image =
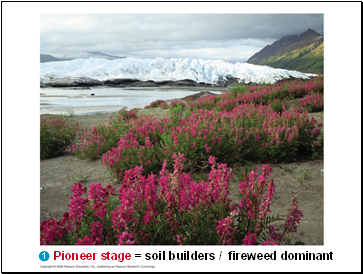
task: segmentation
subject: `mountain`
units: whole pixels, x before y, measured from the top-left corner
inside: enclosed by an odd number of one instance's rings
[[[122,57],[110,55],[100,52],[96,51],[89,51],[91,52],[87,52],[87,55],[91,58],[101,58],[110,60],[121,59],[125,58],[127,57]]]
[[[247,60],[247,63],[261,65],[265,65],[278,68],[301,71],[302,72],[322,74],[323,73],[324,57],[324,45],[323,36],[313,30],[309,29],[307,31],[299,35],[286,36],[270,45],[267,46]]]
[[[64,61],[64,60],[57,58],[51,55],[45,54],[40,54],[40,61],[41,63],[46,62],[60,61]]]
[[[99,58],[109,60],[122,59],[127,57],[122,57],[110,55],[101,52],[95,51],[89,51],[91,52],[87,52],[80,57],[79,59]],[[42,63],[46,62],[63,61],[68,61],[77,59],[79,58],[66,58],[68,59],[62,58],[57,58],[51,55],[47,54],[40,54],[40,62]]]
[[[254,83],[258,84],[271,83],[285,79],[296,78],[308,79],[318,75],[312,74],[307,74],[296,71],[291,71],[283,69],[276,69],[266,66],[262,66],[245,63],[240,63],[232,64],[224,61],[216,60],[176,59],[164,59],[160,58],[152,59],[145,59],[128,57],[123,59],[111,60],[93,58],[87,59],[79,59],[68,61],[53,63],[40,63],[40,77],[41,83],[66,82],[66,83],[86,80],[105,81],[119,79],[129,79],[141,81],[152,81],[156,82],[171,81],[190,80],[199,83],[214,84],[218,85],[222,82],[228,81],[229,78],[233,78],[242,83]]]

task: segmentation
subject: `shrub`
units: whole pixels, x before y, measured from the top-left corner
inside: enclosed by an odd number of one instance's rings
[[[145,109],[150,108],[155,108],[160,106],[162,104],[167,102],[163,100],[157,100],[155,101],[154,101],[148,105],[144,107]]]
[[[248,87],[243,85],[237,85],[233,87],[232,87],[230,91],[231,91],[231,92],[234,96],[235,97],[239,94],[248,94],[250,92]]]
[[[189,102],[188,107],[189,108],[194,111],[195,111],[198,109],[211,110],[215,108],[216,106],[216,102],[218,102],[219,101],[220,95],[210,95],[208,96],[199,98],[196,102]]]
[[[174,155],[174,170],[172,174],[167,171],[165,161],[158,180],[155,174],[142,175],[143,168],[139,167],[125,171],[124,176],[124,181],[118,192],[118,198],[114,193],[114,189],[110,186],[104,188],[99,184],[92,183],[87,199],[81,196],[86,192],[81,183],[75,183],[72,190],[74,194],[70,198],[69,211],[64,214],[63,220],[55,220],[43,221],[41,228],[40,245],[54,245],[58,244],[75,245],[131,245],[135,244],[154,245],[279,245],[288,244],[289,234],[297,231],[303,212],[299,210],[295,198],[293,198],[282,233],[275,232],[272,222],[281,218],[267,215],[270,210],[274,189],[273,179],[268,183],[268,177],[272,170],[268,165],[263,165],[261,176],[252,170],[248,178],[239,185],[241,197],[238,204],[232,204],[229,195],[228,183],[232,176],[230,168],[225,164],[217,164],[215,157],[211,156],[208,161],[212,166],[208,181],[197,183],[192,181],[189,174],[182,173],[183,167],[182,161],[184,157],[180,153]]]
[[[169,108],[168,103],[166,101],[162,103],[161,102],[160,107],[161,109],[165,109]]]
[[[71,145],[74,140],[79,129],[78,123],[71,122],[67,122],[60,118],[56,118],[54,119],[46,119],[41,121],[40,128],[40,155],[41,159],[46,159],[63,155],[66,151],[67,147]]]
[[[100,158],[102,154],[110,150],[117,145],[117,143],[123,135],[129,131],[128,121],[136,118],[130,118],[130,120],[124,121],[120,115],[117,119],[111,118],[107,126],[100,123],[89,130],[85,127],[81,134],[80,140],[72,144],[72,151],[75,155],[81,159],[95,159]]]
[[[123,107],[118,113],[121,115],[122,119],[127,120],[131,119],[132,118],[136,118],[137,116],[137,114],[135,110],[134,109],[129,111],[128,112],[127,107]]]
[[[185,98],[185,101],[188,103],[192,102],[196,100],[197,99],[192,96],[188,96],[190,97]]]
[[[276,112],[281,113],[284,111],[282,110],[286,110],[285,105],[286,101],[284,100],[282,101],[278,99],[275,99],[270,101],[269,108],[270,106],[272,110]]]
[[[159,163],[158,159],[156,159],[157,151],[160,147],[156,146],[151,142],[149,137],[145,137],[144,145],[140,145],[135,135],[132,132],[125,135],[125,137],[121,137],[120,141],[117,143],[117,147],[114,147],[109,151],[102,155],[102,161],[105,166],[106,165],[109,171],[117,180],[122,181],[124,171],[139,165],[144,167],[144,174],[147,174],[158,169],[161,165]]]
[[[169,106],[169,109],[172,109],[177,107],[180,106],[184,109],[186,106],[186,104],[182,101],[175,100],[171,102]]]

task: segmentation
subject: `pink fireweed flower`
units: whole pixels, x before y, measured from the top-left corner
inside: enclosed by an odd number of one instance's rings
[[[231,172],[232,172],[231,168],[227,168],[227,164],[217,164],[217,170],[214,164],[213,164],[210,172],[208,177],[208,181],[209,181],[211,185],[213,202],[217,202],[217,201],[223,204],[227,204],[227,198],[229,194],[229,189],[228,185],[229,179],[233,176]]]
[[[208,160],[210,162],[208,163],[212,165],[216,163],[216,161],[218,158],[212,155],[211,155]]]
[[[176,145],[178,144],[178,136],[175,136],[173,143]]]
[[[185,237],[182,236],[184,235],[176,235],[178,245],[183,245],[183,242],[184,244],[187,240],[187,238]]]
[[[116,235],[116,237],[118,240],[118,245],[134,245],[135,243],[135,241],[131,241],[132,237],[133,239],[134,237],[131,233],[123,232],[122,231],[121,235]]]
[[[67,212],[66,211],[63,215],[63,219],[59,222],[59,226],[62,228],[66,229],[67,230],[73,230],[74,228],[72,220],[69,217],[69,213]]]
[[[153,217],[157,215],[158,213],[157,211],[153,212],[154,211],[145,211],[146,214],[142,223],[146,225],[148,225],[151,219],[152,221],[153,219],[154,223],[157,223],[157,220],[153,218]]]
[[[98,221],[95,222],[90,224],[91,228],[92,227],[91,231],[91,235],[92,239],[94,245],[99,245],[101,244],[103,228],[102,224]]]
[[[87,236],[86,236],[82,239],[78,239],[76,245],[93,245],[93,243],[92,239]]]
[[[270,182],[268,185],[267,193],[264,201],[261,207],[258,209],[260,213],[259,214],[259,219],[257,225],[256,223],[255,231],[259,231],[262,224],[268,212],[271,212],[270,207],[271,204],[275,186],[273,182],[273,180],[272,178]]]
[[[51,245],[55,244],[67,233],[67,229],[65,229],[59,226],[59,221],[58,221],[54,218],[51,220],[47,221],[43,221],[40,228],[41,232],[40,243],[40,245]]]
[[[114,228],[118,231],[120,231],[125,228],[126,224],[133,219],[133,214],[135,213],[134,204],[135,196],[136,196],[130,188],[122,188],[123,184],[119,189],[120,195],[120,197],[119,195],[121,205],[118,207],[116,209],[111,215],[112,215],[112,228]]]
[[[243,245],[254,245],[256,241],[256,235],[255,233],[251,233],[251,231],[248,231],[248,233],[243,240]]]
[[[284,231],[291,232],[296,232],[301,219],[304,216],[302,211],[298,209],[298,205],[295,197],[293,197],[292,200],[291,207],[289,208],[289,212],[287,218],[287,220],[284,226]]]
[[[82,195],[86,192],[86,188],[83,188],[82,184],[78,182],[72,186],[72,192],[74,193],[71,197],[70,195],[71,201],[72,202],[68,205],[70,209],[69,210],[69,218],[73,220],[73,222],[77,224],[78,227],[80,223],[85,211],[85,206],[88,201],[88,200],[80,196]]]
[[[90,187],[89,194],[89,198],[88,196],[89,201],[92,201],[89,203],[94,205],[91,208],[95,211],[92,215],[99,217],[103,220],[105,215],[107,212],[107,208],[106,203],[107,205],[107,199],[110,195],[114,195],[114,188],[113,188],[109,185],[108,184],[107,188],[103,188],[100,183],[92,183]]]
[[[91,231],[91,236],[86,236],[82,239],[78,239],[76,245],[101,245],[103,228],[102,224],[100,222],[96,221],[96,222],[90,224],[92,228]]]
[[[271,225],[269,228],[270,240],[272,240],[277,243],[281,242],[282,236],[281,234],[275,231],[274,225]]]
[[[239,208],[241,212],[245,212],[248,219],[253,219],[257,221],[258,213],[262,209],[268,210],[271,197],[273,194],[273,183],[270,183],[270,188],[266,198],[265,204],[261,205],[263,195],[266,189],[267,179],[272,170],[267,164],[262,167],[262,175],[258,176],[258,175],[253,169],[250,173],[247,181],[242,181],[239,186],[240,190],[239,192],[242,196],[239,200]],[[257,178],[257,181],[254,179]]]
[[[317,121],[313,118],[315,117],[312,117],[310,123],[311,124],[315,124],[316,122]]]
[[[219,221],[218,222],[216,227],[217,229],[217,233],[219,236],[219,244],[222,245],[233,245],[235,242],[234,235],[237,229],[237,227],[233,227],[234,217],[236,211],[232,211],[230,216],[227,217]]]
[[[212,150],[210,149],[212,148],[208,147],[207,143],[205,146],[206,150],[206,153],[208,153]]]

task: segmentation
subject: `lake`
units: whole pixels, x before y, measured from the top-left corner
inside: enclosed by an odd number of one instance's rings
[[[217,89],[203,88],[184,88],[180,89],[174,88],[121,88],[100,87],[96,88],[83,89],[67,88],[40,88],[40,114],[67,114],[68,111],[78,115],[83,114],[88,114],[112,112],[116,112],[126,106],[129,110],[135,107],[142,108],[156,100],[170,100],[178,98],[182,98],[204,91],[208,91],[218,95],[226,89],[221,88]]]

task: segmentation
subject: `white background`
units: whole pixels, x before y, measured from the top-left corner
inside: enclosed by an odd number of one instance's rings
[[[2,257],[2,271],[49,271],[39,265],[54,265],[52,252],[56,250],[68,252],[113,252],[145,253],[163,250],[175,252],[192,251],[216,253],[215,261],[146,261],[140,258],[133,258],[127,265],[155,265],[154,271],[351,271],[361,271],[361,265],[361,151],[361,26],[361,3],[356,3],[2,3],[2,150]],[[39,242],[39,185],[40,179],[39,160],[39,65],[40,17],[41,13],[251,13],[324,13],[325,77],[325,113],[324,134],[325,138],[324,197],[324,246],[272,247],[211,246],[199,247],[156,246],[150,247],[137,246],[72,247],[62,246],[40,247]],[[333,261],[283,261],[279,259],[275,261],[228,261],[226,253],[231,250],[238,252],[272,252],[276,250],[278,255],[285,251],[292,252],[333,252]],[[39,253],[46,249],[51,255],[49,262],[41,262],[38,257]],[[91,265],[107,265],[99,258]],[[56,264],[74,264],[83,265],[88,263],[80,261],[76,263],[61,262]],[[223,260],[218,260],[220,251],[224,252]],[[131,271],[131,269],[115,269],[115,271]],[[135,271],[150,271],[149,267]],[[98,269],[98,271],[110,271],[107,269]],[[110,265],[127,263],[110,263]]]

